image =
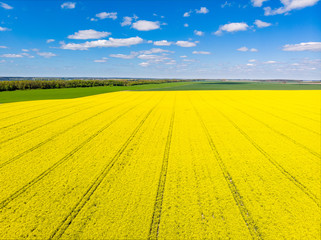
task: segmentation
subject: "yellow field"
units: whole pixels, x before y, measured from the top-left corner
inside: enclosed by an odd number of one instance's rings
[[[119,92],[66,100],[48,100],[0,104],[0,239],[157,239],[320,239],[320,91],[207,91]]]

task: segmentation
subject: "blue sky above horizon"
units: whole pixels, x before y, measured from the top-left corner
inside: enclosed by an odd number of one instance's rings
[[[258,0],[224,1],[202,0],[184,1],[180,0],[172,1],[122,0],[110,1],[64,1],[56,0],[38,1],[0,0],[0,76],[97,77],[142,77],[165,78],[211,78],[264,79],[277,78],[290,79],[321,80],[321,21],[320,17],[321,7],[319,0]]]

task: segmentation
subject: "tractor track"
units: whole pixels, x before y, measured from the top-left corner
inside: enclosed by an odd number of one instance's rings
[[[126,141],[110,161],[95,179],[90,186],[68,214],[59,225],[52,233],[48,239],[59,239],[64,233],[70,225],[90,199],[107,175],[112,167],[113,167],[119,158],[126,149],[148,118],[152,112],[158,104],[156,104],[153,108],[149,110],[149,111],[134,130]]]

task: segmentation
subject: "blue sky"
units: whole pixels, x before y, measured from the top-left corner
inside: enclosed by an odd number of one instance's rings
[[[105,77],[143,77],[166,78],[229,78],[264,79],[275,78],[320,80],[321,72],[321,22],[320,18],[321,6],[319,0],[266,0],[230,1],[196,0],[191,1],[175,0],[150,1],[144,0],[92,1],[28,0],[18,1],[0,0],[0,76]]]

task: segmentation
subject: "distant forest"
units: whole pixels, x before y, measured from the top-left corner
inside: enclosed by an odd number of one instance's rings
[[[143,79],[138,80],[124,79],[110,80],[112,79],[106,80],[65,80],[59,79],[61,80],[30,80],[4,81],[0,81],[0,91],[28,90],[29,89],[43,89],[66,88],[90,87],[105,86],[128,86],[148,84],[156,84],[176,82],[183,82],[189,80],[178,80],[174,79],[158,80],[141,80]]]

